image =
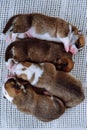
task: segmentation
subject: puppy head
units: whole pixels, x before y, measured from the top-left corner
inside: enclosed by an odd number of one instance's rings
[[[73,43],[72,47],[71,45],[69,51],[73,54],[75,55],[78,51],[82,50],[85,45],[85,40],[84,36],[79,34],[78,36],[77,34],[78,38],[75,43],[74,45]]]
[[[8,79],[5,83],[5,85],[3,85],[3,91],[4,97],[5,97],[11,102],[12,102],[14,98],[20,91],[20,86],[14,78],[12,78]]]
[[[81,50],[85,45],[85,40],[84,35],[80,34],[78,35],[78,39],[75,44],[78,50]]]

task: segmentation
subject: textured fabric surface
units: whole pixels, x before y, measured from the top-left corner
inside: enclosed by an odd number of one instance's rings
[[[83,50],[73,57],[75,64],[74,68],[71,73],[77,78],[81,80],[83,84],[85,93],[85,100],[79,105],[70,109],[66,110],[65,114],[58,119],[50,122],[48,123],[44,123],[38,120],[34,117],[30,115],[26,115],[18,111],[15,106],[8,102],[8,100],[3,99],[2,90],[2,85],[8,72],[6,68],[4,60],[4,56],[5,50],[7,46],[3,38],[2,37],[2,31],[6,23],[10,17],[16,14],[21,13],[29,13],[36,12],[46,14],[50,16],[58,17],[62,18],[75,25],[81,30],[82,30],[85,36],[87,42],[87,34],[86,36],[87,30],[87,0],[0,0],[0,128],[66,128],[70,127],[73,128],[77,127],[82,128],[86,128],[87,126],[87,44]]]

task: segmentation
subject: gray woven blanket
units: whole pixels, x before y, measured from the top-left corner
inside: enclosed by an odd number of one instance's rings
[[[26,128],[78,128],[76,127],[83,128],[87,128],[87,0],[0,0],[0,128],[19,128],[17,129]],[[64,19],[69,22],[70,22],[75,25],[81,30],[82,30],[84,35],[85,35],[86,41],[86,45],[84,49],[73,57],[75,64],[74,68],[71,73],[76,77],[76,78],[81,80],[83,84],[85,93],[85,100],[79,105],[75,107],[69,109],[58,119],[48,123],[45,123],[40,121],[31,115],[26,115],[18,111],[15,106],[8,102],[8,100],[3,99],[2,89],[2,85],[8,72],[5,65],[4,58],[5,50],[7,46],[3,38],[2,37],[2,31],[6,23],[10,17],[16,14],[21,13],[32,13],[34,12],[38,12],[49,15],[50,16],[59,17]]]

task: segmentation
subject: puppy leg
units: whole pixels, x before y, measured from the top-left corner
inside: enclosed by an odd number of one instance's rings
[[[31,37],[35,37],[35,29],[33,27],[31,28],[26,32],[25,33],[28,37],[33,38]]]
[[[70,52],[75,55],[78,51],[78,50],[75,45],[72,45],[70,48]]]
[[[67,53],[69,50],[69,46],[70,42],[69,37],[63,37],[65,38],[60,38],[60,41],[64,43],[64,47]]]

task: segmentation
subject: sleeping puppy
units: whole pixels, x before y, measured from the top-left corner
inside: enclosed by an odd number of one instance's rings
[[[66,107],[72,107],[76,105],[77,105],[84,100],[84,94],[81,82],[79,81],[69,74],[61,71],[57,71],[54,65],[50,63],[32,64],[34,63],[27,62],[23,62],[15,64],[13,64],[13,61],[11,67],[10,72],[14,75],[15,75],[19,78],[23,79],[27,81],[29,81],[30,84],[39,88],[43,88],[48,91],[51,95],[59,97],[65,104]]]
[[[60,44],[56,44],[56,42],[47,41],[31,38],[26,38],[28,39],[24,39],[22,40],[16,41],[10,44],[7,48],[5,54],[5,60],[8,67],[9,69],[9,62],[10,64],[9,60],[13,58],[13,60],[17,62],[24,61],[29,61],[37,63],[45,62],[49,62],[54,64],[58,70],[59,70],[63,71],[68,72],[72,70],[74,66],[74,62],[72,60],[72,54],[68,52],[67,54],[63,46],[63,44],[59,43]]]
[[[7,23],[3,31],[4,35],[7,31],[8,33],[8,35],[9,39],[13,37],[14,40],[17,37],[23,37],[23,38],[27,35],[29,37],[31,37],[46,40],[50,41],[63,42],[66,52],[70,51],[72,54],[76,54],[80,48],[81,49],[84,46],[85,42],[84,37],[79,31],[76,27],[69,23],[63,20],[63,19],[51,17],[41,14],[34,13],[32,14],[22,14],[16,15],[10,18],[10,19]],[[11,36],[9,36],[10,33]],[[22,33],[21,35],[19,34]]]
[[[19,83],[21,82],[17,82],[19,81],[15,79],[17,78],[11,78],[9,79],[8,79],[3,87],[3,92],[5,97],[11,102],[16,105],[19,110],[27,114],[31,114],[38,118],[39,120],[47,122],[52,120],[55,119],[59,118],[65,111],[65,107],[63,103],[60,99],[56,97],[38,94],[35,91],[32,86],[28,83],[26,87],[26,83],[24,86]],[[27,89],[25,91],[22,89],[23,87]]]

